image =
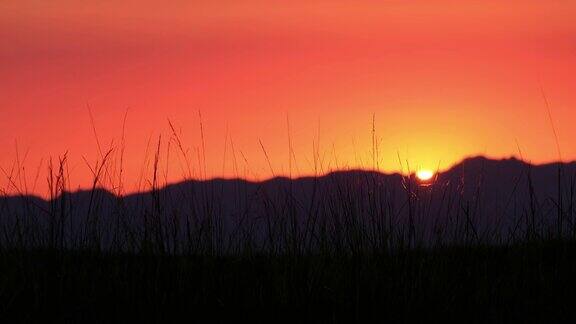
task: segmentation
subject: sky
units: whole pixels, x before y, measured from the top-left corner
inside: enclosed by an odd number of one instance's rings
[[[476,155],[503,158],[515,155],[535,163],[576,159],[576,24],[575,1],[445,1],[428,0],[394,1],[215,1],[47,1],[5,0],[0,2],[0,189],[13,192],[16,186],[38,194],[46,194],[50,158],[54,166],[66,155],[66,178],[71,188],[89,188],[98,165],[106,158],[101,184],[127,192],[138,191],[154,180],[155,151],[159,150],[157,178],[173,183],[185,178],[240,177],[258,181],[275,176],[308,176],[340,169],[377,169],[384,172],[446,169],[466,157]]]

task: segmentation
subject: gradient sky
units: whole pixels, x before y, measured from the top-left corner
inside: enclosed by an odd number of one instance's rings
[[[244,177],[261,180],[274,175],[308,175],[337,168],[372,168],[372,119],[374,114],[378,147],[378,168],[384,171],[400,171],[398,155],[413,168],[446,168],[467,156],[481,154],[496,157],[518,155],[518,145],[525,158],[537,164],[559,159],[543,93],[547,96],[564,161],[576,159],[576,1],[445,1],[423,0],[401,1],[143,1],[5,0],[0,2],[0,168],[0,188],[10,191],[6,173],[12,173],[16,160],[23,164],[30,191],[45,194],[47,159],[68,154],[71,187],[90,186],[90,171],[85,160],[93,166],[110,146],[117,147],[112,159],[119,162],[124,117],[127,111],[123,161],[124,191],[137,190],[139,180],[150,179],[153,153],[161,136],[161,173],[164,180],[177,181],[187,174],[197,177]],[[167,120],[175,125],[187,157],[179,153]],[[37,187],[31,190],[38,167],[40,171]],[[94,134],[88,106],[92,113],[99,144]],[[204,150],[201,141],[200,119],[204,133]],[[289,138],[294,153],[289,155]],[[269,165],[260,142],[269,156]]]

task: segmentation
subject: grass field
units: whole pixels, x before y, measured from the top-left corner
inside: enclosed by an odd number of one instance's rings
[[[505,197],[503,213],[497,217],[483,207],[483,172],[490,173],[482,170],[467,188],[463,180],[438,177],[422,185],[412,176],[391,175],[386,177],[373,172],[348,172],[296,181],[278,178],[267,183],[213,180],[166,187],[159,182],[157,150],[147,191],[133,196],[101,189],[120,182],[117,166],[111,166],[108,153],[94,168],[94,186],[86,191],[71,193],[68,187],[66,157],[50,168],[48,201],[31,196],[19,184],[17,171],[8,178],[18,195],[4,195],[0,201],[0,322],[7,322],[168,322],[372,322],[573,322],[576,318],[572,303],[576,294],[576,214],[573,207],[575,177],[562,170],[562,164],[545,171],[553,175],[556,196],[539,197],[531,167],[512,160],[497,163],[522,167]],[[491,163],[482,158],[471,163]]]
[[[4,251],[0,257],[1,303],[2,322],[38,322],[50,319],[60,322],[231,322],[249,320],[253,322],[425,322],[455,321],[478,322],[572,322],[576,317],[572,302],[576,294],[576,244],[572,242],[548,242],[507,247],[485,247],[449,248],[430,251],[413,251],[390,255],[360,255],[344,257],[306,256],[267,256],[259,255],[230,257],[186,256],[116,255],[82,252],[42,251]]]

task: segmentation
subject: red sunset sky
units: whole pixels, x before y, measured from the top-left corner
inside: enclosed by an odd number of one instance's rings
[[[538,164],[558,159],[553,132],[541,89],[546,92],[564,160],[576,159],[576,1],[357,1],[84,1],[62,0],[47,1],[7,0],[0,2],[0,168],[0,189],[11,191],[5,172],[14,175],[15,160],[22,160],[30,191],[45,194],[47,159],[68,153],[71,187],[89,186],[91,175],[84,158],[92,165],[101,158],[86,107],[90,106],[102,151],[115,146],[114,160],[119,161],[124,116],[127,111],[123,175],[127,191],[137,190],[138,178],[150,178],[149,163],[154,153],[146,153],[148,140],[153,152],[161,134],[163,180],[181,181],[184,168],[167,120],[171,120],[179,132],[195,178],[203,174],[199,115],[201,111],[205,143],[206,176],[263,179],[273,176],[259,141],[264,145],[275,175],[303,175],[315,174],[315,161],[321,160],[320,173],[333,169],[372,168],[372,117],[374,113],[378,143],[378,167],[384,171],[399,171],[398,154],[415,168],[446,168],[469,155],[484,154],[494,158],[518,155],[518,143],[525,158]],[[288,120],[294,160],[289,159]],[[36,188],[31,189],[38,166],[41,172]]]

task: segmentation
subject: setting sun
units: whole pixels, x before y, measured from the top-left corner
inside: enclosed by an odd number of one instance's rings
[[[420,170],[416,173],[416,177],[421,181],[428,181],[433,178],[434,174],[434,172],[429,170]]]

